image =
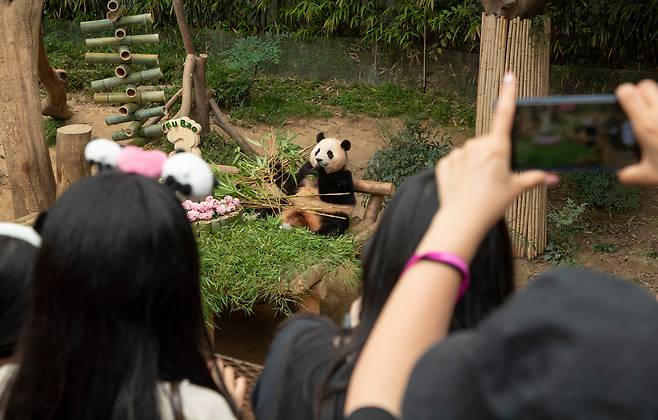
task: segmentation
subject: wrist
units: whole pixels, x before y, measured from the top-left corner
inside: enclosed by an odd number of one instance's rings
[[[486,232],[486,229],[478,225],[474,218],[469,217],[463,212],[459,213],[446,208],[438,211],[434,217],[424,237],[416,250],[416,253],[423,253],[433,251],[438,251],[451,253],[457,255],[469,264],[478,248],[481,241]]]

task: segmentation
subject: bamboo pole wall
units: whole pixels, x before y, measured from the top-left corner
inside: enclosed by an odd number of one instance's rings
[[[480,61],[477,98],[476,127],[476,135],[481,135],[490,131],[495,103],[504,74],[508,71],[512,71],[516,74],[519,85],[518,97],[547,96],[549,85],[550,20],[546,19],[543,24],[543,32],[538,28],[533,28],[531,20],[518,18],[512,19],[483,14],[481,28]],[[547,240],[546,231],[547,192],[545,186],[541,186],[522,194],[506,212],[506,216],[511,236],[514,255],[518,257],[535,258],[544,252]]]

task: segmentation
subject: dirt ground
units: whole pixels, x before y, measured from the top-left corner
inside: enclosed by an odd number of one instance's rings
[[[646,189],[642,191],[640,208],[626,214],[609,215],[603,212],[594,212],[587,229],[579,238],[581,252],[578,260],[585,266],[609,272],[634,282],[654,293],[658,293],[658,198],[655,189]],[[397,131],[403,125],[398,119],[377,119],[359,116],[318,119],[293,121],[276,130],[296,135],[294,142],[306,147],[314,143],[316,134],[321,130],[328,136],[349,139],[353,145],[349,153],[351,167],[356,177],[361,176],[369,158],[386,143],[384,133]],[[257,308],[255,316],[249,317],[236,313],[226,319],[220,320],[221,330],[216,341],[218,351],[255,362],[262,362],[269,343],[281,319],[265,308]],[[116,128],[105,126],[104,118],[111,110],[91,103],[83,95],[73,95],[69,100],[75,114],[68,123],[91,124],[94,137],[109,137]],[[333,281],[322,307],[323,313],[338,322],[356,296],[356,291],[339,281]],[[4,151],[0,145],[0,221],[8,221],[13,219]],[[518,284],[523,285],[531,278],[553,267],[540,259],[532,261],[516,261]],[[257,141],[272,131],[272,127],[256,125],[238,128],[244,136]],[[457,130],[447,130],[457,143],[464,141],[465,133]],[[613,252],[602,252],[600,244],[604,244]]]

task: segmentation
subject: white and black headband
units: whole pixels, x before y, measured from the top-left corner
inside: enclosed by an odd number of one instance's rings
[[[28,243],[36,248],[40,248],[41,244],[41,237],[33,228],[26,226],[13,223],[0,223],[0,237],[6,237],[22,241]]]

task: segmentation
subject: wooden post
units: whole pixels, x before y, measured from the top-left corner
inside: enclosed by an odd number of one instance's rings
[[[60,127],[57,131],[56,156],[56,166],[57,194],[60,195],[72,184],[90,175],[90,167],[85,160],[84,155],[85,148],[91,139],[91,127],[83,124],[76,124]]]
[[[550,20],[544,19],[544,39],[539,40],[532,36],[532,19],[522,19],[518,16],[500,17],[485,12],[482,17],[480,63],[477,100],[476,135],[482,135],[489,131],[493,115],[493,110],[502,78],[507,71],[512,71],[516,74],[519,85],[518,97],[544,96],[548,91],[548,84],[550,41],[548,37],[550,33]],[[520,196],[507,212],[506,216],[512,237],[513,249],[516,257],[534,258],[544,252],[546,244],[546,187],[529,191]],[[526,3],[518,2],[522,7]],[[499,3],[491,2],[493,6]]]
[[[42,6],[42,0],[14,0],[9,2],[0,0],[0,37],[3,41],[3,46],[0,50],[0,142],[4,147],[15,218],[43,210],[51,205],[55,197],[55,181],[43,129],[43,121],[40,111],[40,104],[38,80],[38,59]]]

